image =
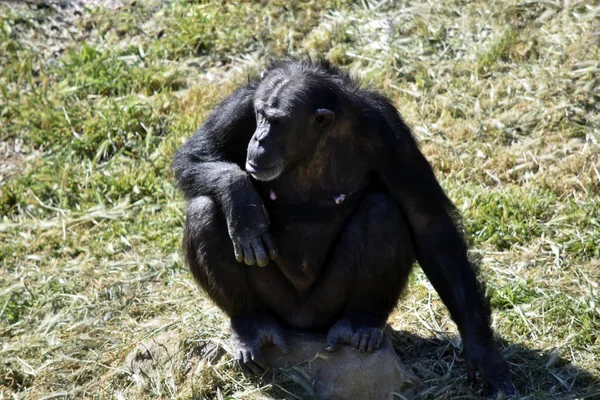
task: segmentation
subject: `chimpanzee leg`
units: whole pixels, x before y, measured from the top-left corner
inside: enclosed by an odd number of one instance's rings
[[[194,277],[209,296],[224,312],[233,317],[255,311],[259,308],[258,300],[247,282],[245,266],[236,261],[234,254],[232,242],[228,234],[224,217],[214,202],[208,197],[203,196],[192,199],[188,205],[183,244],[183,250],[185,258]]]
[[[382,337],[382,329],[390,313],[395,306],[406,283],[415,259],[415,252],[408,223],[396,202],[389,196],[383,193],[373,193],[365,198],[354,215],[349,218],[338,241],[328,265],[324,269],[321,277],[305,301],[301,311],[296,313],[299,319],[296,324],[306,323],[320,325],[333,315],[343,315],[330,329],[328,335],[328,349],[333,350],[341,343],[351,344],[362,351],[371,351],[379,347]]]
[[[287,347],[281,329],[272,316],[268,314],[248,282],[247,275],[248,266],[236,261],[231,240],[228,234],[224,216],[215,203],[208,197],[203,196],[192,199],[188,205],[183,244],[184,257],[194,277],[209,296],[231,319],[232,336],[236,359],[245,372],[260,373],[266,366],[260,354],[260,346],[271,342],[287,353]]]
[[[348,312],[366,312],[377,318],[380,324],[384,324],[389,314],[393,310],[406,283],[415,259],[414,249],[408,223],[395,201],[390,197],[382,193],[376,193],[369,196],[364,200],[358,213],[346,231],[346,243],[342,242],[336,250],[342,254],[346,252],[348,246],[359,246],[362,250],[356,266],[354,286],[349,301]]]

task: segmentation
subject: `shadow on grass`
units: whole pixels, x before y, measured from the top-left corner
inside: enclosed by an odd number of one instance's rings
[[[511,368],[513,381],[518,393],[517,398],[538,399],[575,399],[600,400],[600,378],[574,365],[568,360],[559,356],[557,352],[530,348],[519,344],[502,341],[503,353]],[[479,398],[487,394],[483,385],[469,386],[466,379],[466,366],[460,350],[451,340],[440,338],[425,338],[406,331],[397,331],[390,329],[393,345],[400,359],[420,377],[428,388],[420,394],[420,399],[460,399]]]
[[[388,327],[387,333],[391,338],[394,349],[404,364],[408,367],[424,382],[426,389],[421,392],[417,399],[471,399],[492,398],[483,383],[471,387],[466,381],[466,367],[458,340],[440,337],[425,338],[406,331],[396,331]],[[502,341],[500,345],[511,369],[513,381],[518,393],[516,399],[541,400],[553,399],[560,400],[600,400],[600,378],[574,365],[568,360],[559,356],[558,352],[529,348],[523,345]],[[309,381],[296,371],[282,370],[271,375],[267,374],[267,382],[275,385],[270,394],[283,399],[311,399],[315,398]]]

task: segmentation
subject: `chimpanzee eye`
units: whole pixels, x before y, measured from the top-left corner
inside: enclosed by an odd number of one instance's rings
[[[258,111],[257,114],[257,122],[262,123],[266,123],[273,126],[277,126],[283,122],[283,118],[274,117],[270,117],[266,115],[263,111]]]

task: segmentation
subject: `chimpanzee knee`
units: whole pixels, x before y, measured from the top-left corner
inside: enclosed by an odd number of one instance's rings
[[[191,199],[188,205],[184,234],[183,249],[184,255],[195,278],[199,280],[202,285],[203,276],[198,276],[200,267],[208,262],[210,264],[211,258],[217,257],[217,253],[221,251],[227,242],[224,239],[221,231],[225,228],[224,218],[219,215],[219,211],[216,205],[209,197],[202,196]],[[215,244],[215,239],[220,236],[219,241]],[[217,245],[213,249],[212,245]]]
[[[208,294],[211,299],[230,316],[239,315],[253,310],[256,306],[255,297],[247,281],[246,270],[243,265],[237,262],[234,255],[232,242],[228,234],[224,216],[213,200],[205,196],[200,196],[189,201],[186,219],[183,244],[183,251],[185,259],[195,279]]]
[[[408,279],[409,274],[415,261],[415,251],[408,223],[402,211],[394,199],[384,193],[372,193],[365,198],[353,220],[351,229],[357,229],[363,235],[359,240],[364,243],[360,257],[360,262],[356,264],[354,289],[349,301],[349,311],[363,311],[377,314],[384,318],[392,311]]]
[[[377,192],[367,195],[361,204],[354,223],[364,230],[364,240],[369,241],[369,250],[376,253],[373,257],[397,264],[398,270],[415,261],[415,251],[407,219],[394,199],[385,193]]]
[[[370,228],[380,227],[387,230],[380,234],[388,233],[394,235],[406,236],[408,228],[408,224],[401,211],[398,205],[388,194],[377,192],[368,195],[362,202],[360,208],[362,217],[365,218]]]

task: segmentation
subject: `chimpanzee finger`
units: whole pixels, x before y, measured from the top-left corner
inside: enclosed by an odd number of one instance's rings
[[[240,243],[234,241],[233,244],[235,257],[238,262],[242,262],[244,261],[244,257],[242,247]]]
[[[282,332],[283,331],[277,330],[279,331],[274,332],[272,336],[272,343],[279,349],[282,354],[288,354],[290,350]]]
[[[256,257],[256,261],[259,267],[263,267],[267,265],[269,262],[269,258],[264,248],[264,246],[260,237],[259,237],[252,240],[252,246],[254,253]]]
[[[383,333],[380,329],[378,332],[378,334],[377,341],[375,349],[377,349],[381,346],[383,339]]]
[[[240,351],[236,354],[235,359],[238,365],[242,370],[242,372],[246,375],[252,375],[252,371],[244,364],[244,360],[243,351]]]
[[[277,249],[274,242],[272,237],[271,237],[270,233],[266,233],[262,235],[262,236],[264,243],[265,244],[271,260],[275,260],[278,254]]]
[[[258,375],[262,373],[263,372],[259,365],[257,365],[254,361],[250,350],[243,350],[243,364],[254,374]]]
[[[361,335],[362,337],[362,332],[360,331],[358,331],[353,334],[351,342],[351,347],[357,349],[360,343]]]
[[[244,242],[242,244],[244,255],[244,260],[245,264],[250,266],[255,264],[256,262],[253,250],[249,242]]]
[[[362,334],[358,350],[361,352],[365,352],[366,351],[370,340],[371,332],[370,330],[365,330]]]
[[[254,350],[256,351],[251,351],[251,360],[254,364],[259,370],[259,374],[263,372],[267,369],[268,369],[268,366],[265,361],[260,352],[260,350]]]
[[[369,352],[373,352],[376,348],[377,350],[379,340],[380,330],[376,330],[372,332],[371,333],[370,338],[367,347],[366,351]]]
[[[513,384],[512,385],[512,381],[509,377],[508,381],[503,382],[499,387],[494,389],[497,393],[501,392],[502,393],[506,396],[515,396],[516,394],[516,390]]]
[[[331,329],[328,334],[326,351],[331,352],[332,352],[336,351],[339,347],[341,340],[340,335],[337,330],[333,331],[332,333]]]

